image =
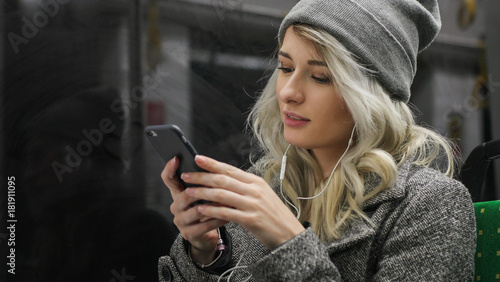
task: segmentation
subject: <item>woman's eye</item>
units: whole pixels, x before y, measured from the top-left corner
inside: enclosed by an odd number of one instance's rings
[[[286,73],[290,73],[294,71],[293,70],[292,68],[282,67],[278,67],[278,69],[282,71],[282,72],[286,74]]]
[[[329,84],[331,81],[331,79],[327,76],[322,77],[312,76],[312,77],[317,83],[322,84]]]

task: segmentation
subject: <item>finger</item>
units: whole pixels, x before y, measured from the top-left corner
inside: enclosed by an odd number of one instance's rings
[[[212,219],[201,223],[193,224],[185,227],[181,232],[182,236],[193,244],[193,241],[202,239],[205,236],[210,236],[209,232],[218,228],[228,223],[228,221],[217,219]],[[209,238],[204,238],[207,239]]]
[[[198,220],[201,222],[205,222],[213,218],[209,217],[203,216],[205,217],[203,217],[200,219]]]
[[[199,212],[196,206],[191,206],[186,209],[182,209],[182,206],[177,206],[173,204],[171,207],[172,214],[174,214],[174,223],[180,230],[184,227],[203,222],[210,220],[212,218],[209,218]]]
[[[178,178],[176,174],[176,171],[179,166],[179,162],[177,157],[174,157],[166,164],[164,169],[161,174],[161,177],[165,184],[169,189],[173,197],[180,193],[184,190],[184,188],[182,184]]]
[[[205,156],[197,155],[195,159],[197,165],[206,170],[213,173],[226,175],[232,178],[234,178],[245,183],[250,183],[254,181],[256,176],[252,174],[225,163],[217,161],[211,158]]]
[[[209,206],[217,206],[217,205],[229,207],[235,207],[239,209],[245,209],[253,203],[249,203],[249,198],[234,192],[228,190],[216,188],[211,188],[197,187],[195,188],[190,188],[186,189],[186,194],[194,198],[202,199],[210,202]]]
[[[228,222],[236,222],[236,223],[249,221],[250,220],[255,220],[250,218],[253,213],[246,212],[236,209],[225,206],[201,205],[197,206],[197,208],[199,213],[211,218],[217,219],[221,221]],[[257,220],[259,219],[254,219]]]
[[[224,220],[213,218],[211,218],[211,219],[201,223],[194,225],[196,229],[202,232],[203,233],[205,233],[218,228],[228,223],[229,222]]]
[[[187,183],[194,184],[198,186],[205,187],[221,188],[232,191],[236,193],[241,194],[245,191],[244,185],[246,184],[238,180],[226,175],[221,174],[209,173],[182,173],[181,178]]]
[[[190,209],[194,207],[193,203],[202,199],[198,198],[197,198],[190,195],[186,193],[186,189],[180,193],[178,193],[173,202],[170,209],[171,209],[172,214],[177,215]]]

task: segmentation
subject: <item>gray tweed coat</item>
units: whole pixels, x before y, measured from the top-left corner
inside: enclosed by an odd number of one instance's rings
[[[250,281],[472,281],[474,273],[474,260],[476,235],[474,211],[470,195],[462,184],[445,176],[434,170],[417,166],[407,162],[400,169],[396,185],[365,202],[364,211],[371,217],[373,225],[361,220],[354,223],[343,235],[340,239],[327,245],[323,244],[310,228],[271,252],[250,234],[237,225],[230,222],[226,227],[233,241],[232,263],[233,267],[246,249],[240,265],[249,266],[243,270],[236,270],[232,276],[231,281],[241,281],[252,275]],[[179,236],[172,247],[170,255],[159,258],[159,273],[160,281],[217,281],[218,277],[196,267],[187,256],[183,243],[183,238]],[[376,185],[377,179],[373,177],[367,180],[368,189]]]

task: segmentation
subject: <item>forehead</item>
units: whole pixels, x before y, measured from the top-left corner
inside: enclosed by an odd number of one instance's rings
[[[298,34],[294,31],[293,26],[289,26],[284,36],[280,50],[281,51],[291,55],[293,58],[298,56],[305,57],[309,59],[322,60],[322,56],[319,51],[317,47],[313,42]]]

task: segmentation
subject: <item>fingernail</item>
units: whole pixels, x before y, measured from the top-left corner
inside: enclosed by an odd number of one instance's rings
[[[173,157],[169,162],[173,165],[175,165],[176,161],[177,161],[177,157]]]
[[[182,173],[181,175],[181,179],[186,180],[188,180],[190,178],[190,174],[188,173]]]
[[[206,162],[206,158],[202,156],[198,155],[194,157],[196,158],[195,159],[198,163],[203,164]]]

